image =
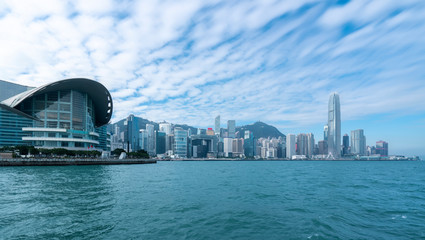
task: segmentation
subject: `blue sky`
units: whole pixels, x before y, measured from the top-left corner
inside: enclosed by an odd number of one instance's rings
[[[321,140],[323,127],[327,120],[327,102],[331,92],[339,92],[341,99],[342,123],[343,134],[359,128],[365,129],[368,146],[381,139],[389,142],[391,154],[425,154],[425,2],[420,0],[328,1],[301,0],[295,1],[108,1],[0,1],[0,59],[1,79],[21,84],[35,86],[60,79],[74,77],[85,77],[95,79],[110,89],[115,105],[113,121],[121,119],[132,113],[150,120],[189,124],[198,127],[212,127],[215,115],[220,114],[223,122],[234,118],[239,126],[259,120],[275,126],[284,133],[314,132],[317,140]]]

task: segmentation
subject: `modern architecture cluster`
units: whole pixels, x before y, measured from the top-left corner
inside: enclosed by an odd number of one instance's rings
[[[295,159],[333,159],[357,156],[377,156],[384,157],[388,156],[388,143],[384,141],[378,141],[375,146],[367,146],[365,133],[363,129],[352,130],[350,137],[347,133],[341,138],[341,114],[339,93],[332,93],[329,98],[328,107],[328,120],[324,128],[323,139],[316,143],[314,133],[306,133],[282,135],[278,137],[258,137],[251,131],[236,127],[236,120],[227,120],[227,126],[223,129],[220,115],[216,116],[213,123],[214,128],[205,129],[173,124],[164,121],[158,124],[132,115],[114,124],[108,124],[111,118],[113,105],[110,93],[103,85],[96,81],[83,78],[75,78],[62,80],[38,87],[31,87],[0,81],[0,147],[5,146],[30,145],[39,148],[64,148],[74,150],[97,150],[108,151],[121,148],[128,152],[144,150],[152,156],[158,156],[174,158],[253,158],[274,159],[278,158]]]
[[[376,155],[383,157],[388,156],[388,143],[379,140],[374,147],[366,146],[366,139],[363,128],[351,131],[351,137],[347,134],[341,137],[341,114],[339,93],[332,93],[329,98],[328,107],[328,122],[324,127],[323,140],[319,140],[316,145],[316,139],[313,133],[290,134],[272,138],[256,137],[252,131],[237,131],[235,120],[227,120],[227,125],[224,129],[221,124],[221,115],[216,116],[214,120],[214,128],[202,129],[197,129],[184,125],[176,125],[166,122],[157,124],[131,115],[124,120],[109,126],[112,134],[112,149],[122,148],[128,151],[146,150],[151,156],[157,156],[175,158],[230,158],[295,159],[334,159]]]
[[[110,125],[109,128],[112,134],[112,150],[119,148],[129,151],[134,151],[145,150],[152,156],[168,158],[252,158],[259,156],[277,158],[282,151],[278,146],[283,139],[256,139],[251,131],[236,132],[236,124],[235,120],[228,120],[226,129],[221,127],[221,120],[220,116],[215,117],[214,128],[203,129],[201,128],[196,129],[185,125],[177,125],[166,122],[162,122],[158,124],[152,122],[148,123],[144,119],[131,115],[123,121]],[[258,146],[259,142],[264,147]]]
[[[329,98],[328,107],[328,121],[324,127],[323,140],[321,140],[316,144],[312,133],[295,135],[293,134],[288,134],[286,144],[286,157],[289,159],[330,159],[349,158],[367,156],[384,157],[388,157],[388,143],[383,140],[376,142],[376,146],[366,146],[366,139],[363,128],[351,131],[351,140],[347,133],[342,138],[342,143],[341,140],[341,119],[340,98],[338,93],[332,93]]]

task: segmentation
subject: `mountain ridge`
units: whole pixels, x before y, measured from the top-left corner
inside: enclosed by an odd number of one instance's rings
[[[240,137],[244,138],[244,131],[247,130],[253,132],[255,138],[263,138],[274,137],[276,138],[281,137],[285,137],[285,135],[279,131],[276,127],[273,126],[260,121],[254,122],[256,123],[241,126],[237,126],[235,130],[236,132],[240,131]],[[138,125],[139,129],[146,129],[146,124],[150,124],[154,125],[154,130],[159,130],[159,123],[148,120],[140,117],[133,116],[138,119]],[[123,129],[126,118],[118,121],[114,123],[108,125],[108,131],[112,132],[114,128],[117,124],[120,129]],[[195,133],[197,132],[197,128],[193,127],[186,124],[178,124],[170,123],[175,127],[180,127],[186,130],[191,129],[192,132]]]
[[[285,135],[279,131],[276,127],[273,126],[260,121],[255,122],[255,123],[238,127],[237,126],[235,130],[240,132],[240,136],[243,137],[244,135],[244,131],[248,130],[252,132],[255,138],[263,138],[274,137],[276,138],[281,137],[285,137]]]

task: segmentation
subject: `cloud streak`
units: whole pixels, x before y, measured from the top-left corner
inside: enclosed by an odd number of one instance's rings
[[[337,91],[341,93],[343,120],[356,119],[373,114],[401,112],[416,113],[425,111],[425,107],[417,103],[425,101],[425,72],[423,68],[425,49],[424,3],[420,1],[351,1],[344,5],[333,5],[319,1],[245,1],[239,2],[217,1],[121,1],[90,1],[64,2],[60,1],[30,2],[31,7],[16,1],[5,1],[0,8],[0,66],[3,79],[26,85],[38,85],[64,78],[77,77],[89,77],[105,84],[112,94],[115,103],[114,122],[132,113],[155,121],[163,120],[203,127],[211,126],[215,115],[221,114],[223,119],[235,119],[239,122],[265,121],[280,126],[284,129],[309,126],[326,122],[327,101],[330,92]]]

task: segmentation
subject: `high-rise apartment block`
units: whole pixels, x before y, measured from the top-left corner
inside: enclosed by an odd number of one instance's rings
[[[296,136],[293,134],[288,134],[286,137],[286,158],[291,159],[293,158],[291,157],[297,153],[295,153],[296,147]]]

